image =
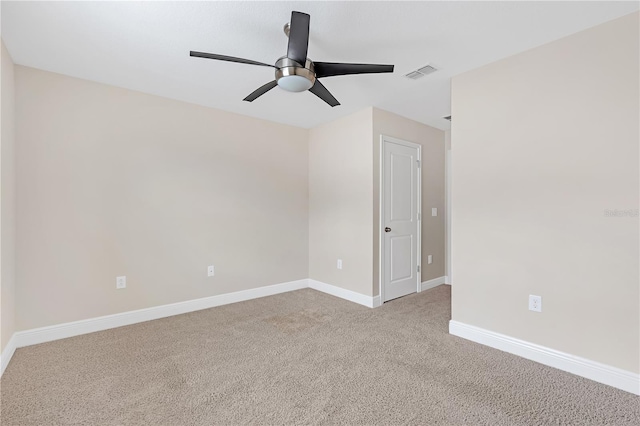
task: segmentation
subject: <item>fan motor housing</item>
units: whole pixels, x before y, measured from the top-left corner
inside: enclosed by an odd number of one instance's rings
[[[281,88],[289,91],[296,92],[307,90],[314,85],[316,79],[313,62],[308,57],[304,67],[298,63],[285,56],[278,59],[275,64],[277,68],[275,72],[275,78]],[[306,79],[306,82],[301,79]]]

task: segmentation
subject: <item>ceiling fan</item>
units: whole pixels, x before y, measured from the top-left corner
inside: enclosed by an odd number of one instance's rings
[[[394,65],[318,62],[314,62],[307,57],[309,37],[309,29],[310,15],[293,10],[290,23],[284,25],[284,32],[289,37],[287,54],[276,61],[275,65],[268,64],[246,59],[222,55],[201,52],[191,51],[189,56],[255,65],[271,67],[275,68],[275,80],[267,83],[256,90],[242,100],[251,102],[277,86],[285,90],[293,92],[300,92],[308,90],[333,107],[341,104],[335,98],[318,79],[326,77],[354,74],[379,73],[391,73],[394,69]]]

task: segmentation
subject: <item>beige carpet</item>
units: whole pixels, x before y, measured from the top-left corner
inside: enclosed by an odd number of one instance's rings
[[[567,424],[576,425],[640,425],[640,399],[636,396],[446,334],[450,312],[450,287],[444,286],[399,299],[373,310],[308,289],[25,348],[17,350],[1,381],[1,425],[156,425],[314,424],[527,425]]]

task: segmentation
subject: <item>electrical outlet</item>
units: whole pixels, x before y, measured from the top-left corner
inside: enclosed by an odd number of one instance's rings
[[[120,277],[116,277],[116,288],[119,289],[125,289],[126,287],[126,276],[118,276]]]
[[[208,277],[211,277],[215,275],[215,272],[214,265],[210,265],[209,267],[208,265]]]
[[[430,264],[432,264],[433,260],[432,255],[428,255],[427,263]]]
[[[342,270],[342,259],[337,259],[337,269]]]
[[[542,300],[541,296],[531,295],[529,295],[529,310],[537,312],[542,312]]]
[[[432,208],[432,216],[435,217],[437,216],[437,208]]]

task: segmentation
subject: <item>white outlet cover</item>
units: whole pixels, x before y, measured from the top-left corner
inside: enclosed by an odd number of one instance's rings
[[[536,312],[542,312],[542,300],[541,296],[533,295],[529,295],[529,310]]]
[[[433,258],[432,260],[432,255],[428,255],[428,264],[432,264]]]
[[[337,262],[337,269],[342,270],[342,259],[338,259]]]
[[[437,208],[432,208],[432,216],[435,217],[437,216]]]
[[[207,274],[208,272],[208,277],[214,276],[215,274],[215,270],[214,265],[213,265],[208,266]]]
[[[122,289],[126,288],[126,276],[119,276],[117,277],[116,278],[116,288],[118,289]]]

